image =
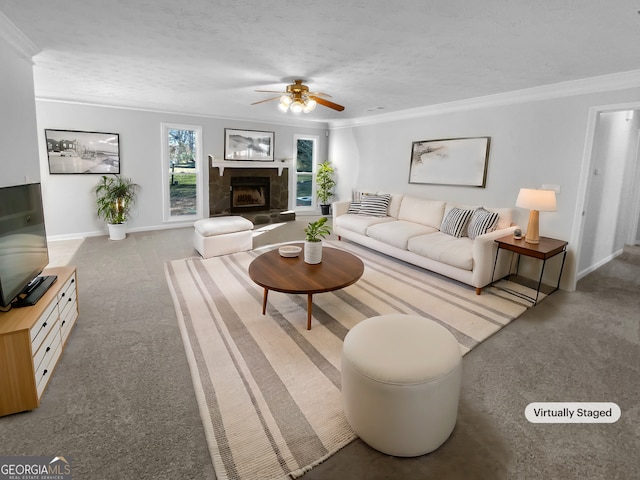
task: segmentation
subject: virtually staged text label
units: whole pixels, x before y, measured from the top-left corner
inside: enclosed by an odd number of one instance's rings
[[[612,402],[532,402],[525,409],[525,416],[529,422],[536,423],[614,423],[621,417],[621,411],[619,406]]]

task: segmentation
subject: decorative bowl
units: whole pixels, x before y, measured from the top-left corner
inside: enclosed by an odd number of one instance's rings
[[[297,246],[282,246],[277,250],[279,250],[279,254],[283,257],[296,257],[301,253],[302,249],[301,247]]]

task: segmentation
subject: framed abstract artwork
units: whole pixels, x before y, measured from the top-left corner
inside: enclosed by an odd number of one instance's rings
[[[234,161],[274,161],[274,132],[249,130],[225,129],[224,159]]]
[[[471,186],[484,188],[486,184],[487,166],[489,153],[490,137],[474,137],[472,138],[460,138],[419,141],[413,142],[410,163],[409,183],[466,186]]]
[[[85,131],[45,129],[45,134],[50,174],[120,174],[120,153],[119,134],[115,133],[89,132]]]

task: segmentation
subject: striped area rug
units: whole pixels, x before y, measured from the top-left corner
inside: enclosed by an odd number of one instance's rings
[[[350,328],[368,317],[390,313],[416,314],[432,319],[448,328],[459,341],[464,354],[524,312],[527,307],[516,297],[501,294],[495,289],[486,289],[480,296],[470,287],[394,260],[348,242],[327,242],[327,247],[342,248],[359,256],[365,264],[365,273],[357,283],[339,291],[314,295],[312,330],[306,331],[306,296],[270,292],[266,316],[261,314],[263,290],[248,278],[247,267],[259,254],[276,246],[209,259],[193,258],[166,262],[165,273],[174,302],[211,455],[218,479],[281,479],[299,477],[356,438],[345,418],[341,404],[340,359],[343,339]]]

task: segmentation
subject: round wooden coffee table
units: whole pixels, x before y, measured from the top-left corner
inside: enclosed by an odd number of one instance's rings
[[[312,294],[338,290],[355,283],[362,275],[364,271],[364,264],[358,257],[350,253],[332,247],[323,247],[322,260],[320,264],[308,264],[304,262],[303,251],[298,257],[288,258],[280,256],[277,248],[261,255],[251,262],[248,271],[250,278],[257,284],[264,288],[262,314],[265,314],[268,294],[269,290],[295,294],[307,294],[307,329],[311,330],[312,308]],[[294,244],[303,248],[303,244]]]

